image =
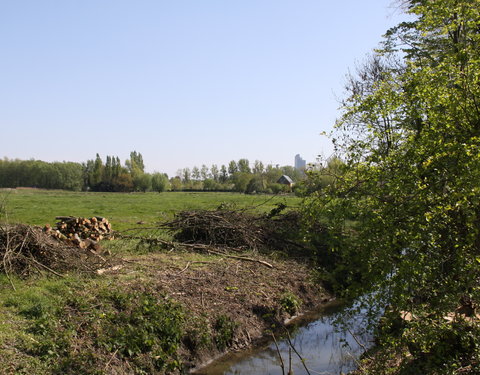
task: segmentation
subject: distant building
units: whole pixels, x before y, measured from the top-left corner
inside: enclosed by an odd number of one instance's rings
[[[303,159],[301,157],[298,153],[295,157],[295,161],[294,165],[295,169],[300,170],[305,170],[306,168],[306,161]]]
[[[288,176],[286,175],[282,175],[277,181],[277,183],[290,186],[291,187],[292,187],[294,183],[292,179]]]

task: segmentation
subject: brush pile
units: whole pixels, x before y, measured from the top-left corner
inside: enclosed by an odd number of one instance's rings
[[[88,242],[95,241],[99,241],[106,238],[111,239],[112,237],[112,226],[106,218],[100,217],[93,217],[89,219],[88,218],[68,216],[59,216],[55,218],[60,221],[56,223],[56,228],[53,228],[48,225],[45,226],[44,231],[54,237],[63,240],[71,239],[77,245],[81,247],[87,247],[85,246],[81,246],[81,242],[88,239]]]
[[[239,252],[247,250],[261,251],[266,250],[273,250],[286,251],[303,247],[299,242],[290,240],[292,236],[297,237],[300,218],[298,213],[291,212],[273,217],[266,215],[256,215],[241,211],[219,210],[210,211],[204,210],[196,211],[183,211],[176,215],[175,219],[162,225],[172,234],[175,241],[187,244],[203,244]]]
[[[61,241],[44,232],[40,227],[19,224],[17,225],[0,225],[0,272],[8,274],[15,274],[21,276],[28,276],[35,273],[45,272],[47,271],[60,276],[59,272],[74,269],[84,271],[93,271],[105,264],[105,259],[94,255],[91,251],[81,250],[76,246],[68,242]]]

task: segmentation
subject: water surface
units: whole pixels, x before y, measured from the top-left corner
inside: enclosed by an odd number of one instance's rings
[[[356,368],[356,360],[371,340],[371,335],[357,332],[362,327],[363,315],[358,315],[349,319],[348,324],[350,331],[339,331],[334,324],[335,319],[342,311],[342,307],[337,303],[332,303],[316,313],[306,315],[290,333],[293,346],[301,355],[310,374],[336,375],[350,371]],[[307,375],[308,373],[286,339],[277,338],[278,346],[286,370],[282,372],[281,361],[274,342],[269,342],[259,347],[225,356],[195,373],[205,375],[256,375],[260,374],[271,375],[287,375],[290,365],[295,375]]]

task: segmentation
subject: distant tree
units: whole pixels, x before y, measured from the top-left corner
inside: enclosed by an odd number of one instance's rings
[[[119,176],[122,172],[122,168],[120,158],[117,156],[114,160],[114,162],[112,159],[112,178],[115,178]]]
[[[237,171],[232,177],[234,185],[233,189],[237,192],[240,192],[244,193],[247,189],[247,187],[251,179],[252,179],[252,175],[250,173],[238,172]]]
[[[225,183],[227,181],[228,177],[228,173],[227,169],[225,165],[222,165],[220,170],[220,174],[219,179],[221,183]]]
[[[194,166],[192,170],[192,171],[191,175],[194,180],[200,180],[200,169],[196,166]]]
[[[201,176],[202,180],[206,180],[209,176],[208,175],[208,167],[204,164],[203,164],[200,171]]]
[[[251,173],[251,169],[250,168],[248,159],[243,158],[238,161],[238,171],[244,173]]]
[[[97,152],[96,157],[96,158],[93,165],[92,178],[91,185],[94,186],[100,184],[103,180],[103,175],[104,169],[103,162],[101,158]]]
[[[219,181],[219,172],[218,168],[216,164],[213,164],[210,169],[211,175],[214,181],[217,182]]]
[[[268,183],[273,184],[271,183],[276,183],[283,173],[282,172],[280,169],[270,164],[268,164],[265,170],[265,175]]]
[[[264,166],[262,162],[258,160],[255,160],[254,166],[253,169],[253,173],[256,174],[262,174],[264,171]]]
[[[133,180],[134,186],[134,190],[137,191],[145,192],[151,189],[152,183],[152,179],[150,174],[145,173],[141,173],[141,174],[136,175]]]
[[[131,175],[129,173],[123,172],[113,180],[113,183],[115,191],[120,192],[132,192],[134,188],[133,180]]]
[[[228,172],[232,177],[237,171],[238,173],[238,168],[237,163],[233,160],[229,162],[228,168]]]
[[[152,174],[152,181],[151,179],[152,190],[158,192],[163,192],[167,190],[168,190],[170,184],[167,175],[163,173],[156,173]]]
[[[113,176],[113,168],[112,157],[111,157],[107,155],[104,169],[104,173],[103,180],[107,182],[112,182]]]
[[[82,164],[83,168],[83,175],[82,173],[83,181],[83,190],[87,190],[91,188],[93,184],[93,179],[94,161],[92,160],[88,160],[87,162]]]
[[[133,176],[138,173],[144,173],[144,169],[145,169],[143,158],[141,154],[142,153],[136,153],[138,152],[134,151],[130,153],[130,159],[126,161],[126,165],[129,171],[132,175]]]
[[[175,177],[170,179],[170,183],[172,191],[181,191],[183,186],[181,178],[178,176]]]
[[[212,179],[208,178],[203,181],[203,188],[205,191],[209,191],[216,190],[217,188],[217,183]]]
[[[267,187],[267,185],[265,177],[259,174],[257,174],[252,177],[251,178],[245,190],[246,193],[251,194],[256,193],[260,193],[265,191]]]
[[[183,181],[184,183],[188,183],[190,181],[191,177],[191,172],[189,168],[187,167],[182,170],[182,175]]]

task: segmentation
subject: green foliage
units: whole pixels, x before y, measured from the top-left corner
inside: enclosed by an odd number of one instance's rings
[[[77,191],[81,190],[83,183],[83,178],[82,165],[78,163],[66,162],[57,162],[49,163],[41,161],[33,160],[24,161],[20,160],[10,160],[5,158],[0,160],[0,188],[31,187],[37,187],[51,189],[61,189]]]
[[[259,175],[254,175],[250,180],[245,190],[246,194],[251,194],[265,191],[267,185],[266,180],[263,176]]]
[[[201,316],[199,317],[189,317],[186,323],[185,335],[183,337],[183,343],[192,353],[196,353],[203,349],[210,349],[213,343],[212,340],[212,334],[208,320],[206,316]]]
[[[223,350],[227,348],[227,347],[231,345],[237,324],[229,317],[225,315],[218,316],[214,326],[214,340],[216,345],[219,350]]]
[[[169,179],[168,181],[168,176],[165,174],[159,173],[155,173],[153,174],[152,175],[152,181],[151,179],[152,190],[156,192],[165,192],[165,191],[169,190],[170,186]]]
[[[157,370],[166,369],[170,371],[181,366],[177,357],[177,351],[181,342],[184,313],[180,306],[167,299],[159,301],[147,293],[137,294],[121,293],[116,291],[106,296],[112,301],[114,309],[106,312],[103,318],[105,322],[102,326],[102,330],[98,338],[98,344],[105,347],[109,352],[117,352],[128,358],[135,358],[147,353],[153,359],[153,367]]]
[[[480,113],[479,109],[480,97],[480,8],[475,0],[439,1],[410,1],[409,12],[417,18],[389,31],[383,50],[374,55],[358,70],[357,75],[349,77],[346,87],[347,95],[342,104],[343,115],[338,121],[334,141],[338,152],[345,164],[338,175],[325,186],[319,185],[306,200],[304,207],[305,215],[310,221],[308,234],[314,241],[319,235],[318,229],[324,222],[328,235],[328,248],[323,250],[323,257],[337,264],[332,278],[338,285],[342,271],[346,280],[342,285],[347,295],[354,296],[374,291],[379,306],[388,302],[399,310],[410,311],[423,317],[433,312],[436,320],[420,319],[427,329],[414,331],[415,340],[422,348],[427,346],[437,321],[457,307],[463,297],[467,296],[477,305],[480,301],[480,269],[478,265],[480,257]],[[438,347],[432,352],[438,360],[446,351]],[[314,173],[312,185],[321,180],[320,173]],[[451,325],[452,332],[461,328]]]
[[[251,178],[252,180],[252,176],[250,173],[242,172],[236,172],[232,177],[232,178],[234,185],[234,191],[244,193],[247,189],[247,187],[250,182]]]
[[[88,280],[71,279],[58,280],[38,280],[35,288],[22,281],[16,281],[19,290],[5,292],[0,284],[1,297],[4,302],[0,307],[3,318],[5,309],[24,319],[24,338],[16,344],[17,350],[33,358],[40,358],[50,373],[72,374],[80,372],[87,374],[104,374],[105,363],[114,356],[128,358],[135,373],[171,372],[181,366],[177,355],[185,333],[185,315],[181,306],[161,295],[157,295],[152,291],[129,292]],[[198,345],[203,345],[206,339],[199,334],[194,339],[198,341]],[[18,332],[15,337],[21,337],[21,325],[17,325]]]
[[[280,301],[280,305],[284,311],[285,310],[289,315],[295,315],[295,314],[298,310],[301,304],[301,302],[299,298],[291,292],[286,292],[281,296]]]
[[[152,178],[150,174],[144,173],[140,173],[136,174],[133,180],[133,184],[136,191],[146,192],[147,191],[151,190],[152,184]]]

